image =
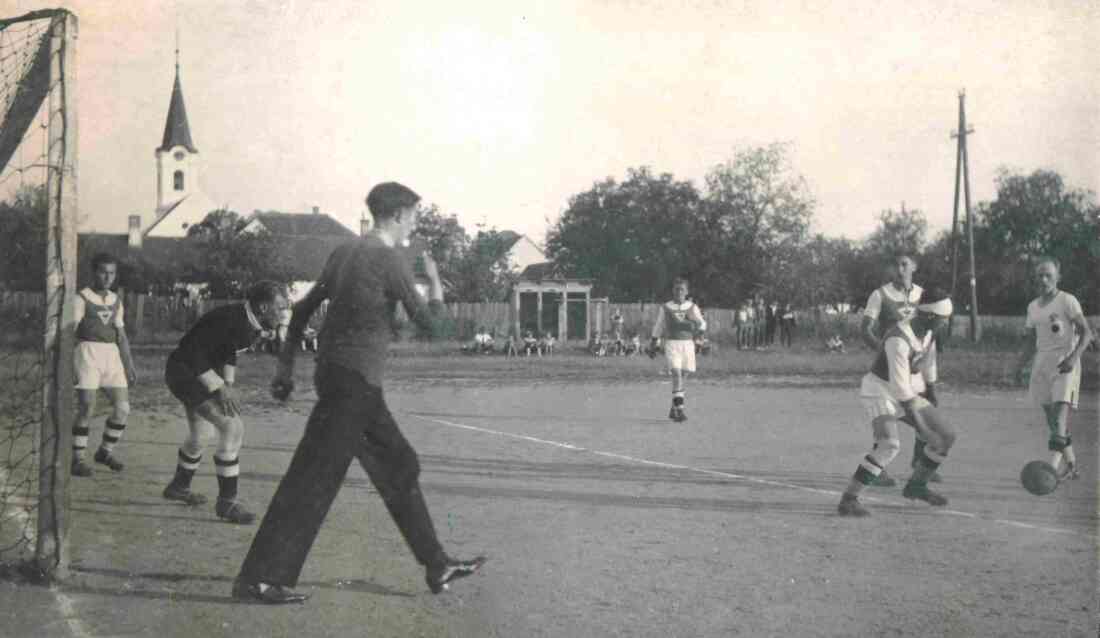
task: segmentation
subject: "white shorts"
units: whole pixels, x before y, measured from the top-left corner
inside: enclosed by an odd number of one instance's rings
[[[77,389],[95,390],[101,387],[108,388],[128,388],[125,371],[117,344],[112,343],[85,341],[78,341],[74,351],[74,364]]]
[[[1039,406],[1063,402],[1068,403],[1072,409],[1077,409],[1081,372],[1080,361],[1070,373],[1060,373],[1057,368],[1059,363],[1064,359],[1065,355],[1061,350],[1048,351],[1038,352],[1032,366],[1029,385],[1029,396]]]
[[[891,392],[889,383],[883,380],[873,373],[868,373],[862,378],[860,392],[860,401],[871,421],[882,416],[897,418],[904,414],[904,409]],[[915,398],[914,409],[919,410],[930,405],[926,400],[919,396]],[[919,392],[924,390],[924,385],[922,381],[914,390]]]
[[[689,372],[695,372],[696,368],[695,363],[695,345],[693,340],[666,340],[664,344],[664,351],[669,370],[678,369]]]

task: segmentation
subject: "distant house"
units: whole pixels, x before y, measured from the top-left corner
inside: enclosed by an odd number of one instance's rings
[[[292,259],[297,270],[304,273],[320,274],[328,257],[336,247],[358,236],[354,232],[329,215],[321,213],[318,207],[313,207],[312,213],[290,213],[275,211],[256,211],[246,219],[240,233],[267,233],[277,238],[278,242]],[[296,301],[306,294],[316,280],[312,278],[291,283],[291,301]]]
[[[543,247],[528,236],[520,234],[509,255],[510,262],[516,270],[522,271],[529,266],[547,261],[547,257]]]

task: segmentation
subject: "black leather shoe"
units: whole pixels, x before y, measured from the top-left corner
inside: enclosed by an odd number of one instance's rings
[[[487,560],[486,556],[480,556],[470,560],[462,561],[449,558],[441,565],[426,567],[426,581],[431,592],[436,595],[449,588],[449,582],[474,574]]]
[[[261,582],[253,583],[244,583],[236,580],[231,594],[234,599],[250,602],[276,605],[281,604],[302,603],[310,597],[305,594],[301,594],[280,585],[273,585]]]

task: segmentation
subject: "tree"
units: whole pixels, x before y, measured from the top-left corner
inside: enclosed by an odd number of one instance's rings
[[[12,290],[31,291],[41,291],[45,289],[46,250],[48,205],[45,185],[31,186],[27,185],[19,187],[11,201],[0,202],[0,284]]]
[[[706,176],[702,222],[695,236],[693,251],[697,259],[697,274],[712,296],[730,305],[738,300],[758,295],[774,298],[782,290],[794,295],[795,281],[790,279],[798,249],[806,240],[815,204],[804,178],[794,172],[789,163],[787,144],[772,145],[739,150],[730,161],[715,166]]]
[[[1096,273],[1100,271],[1100,210],[1091,191],[1067,188],[1061,176],[1053,171],[1038,169],[1025,176],[1003,168],[998,171],[996,200],[978,206],[978,222],[975,226],[975,251],[978,262],[979,286],[979,307],[984,311],[1020,313],[1034,293],[1032,277],[1034,259],[1044,255],[1055,257],[1061,264],[1061,287],[1076,294],[1089,311],[1096,312],[1100,307],[1100,287]],[[990,286],[1000,280],[1003,287]]]
[[[673,277],[682,274],[691,275],[698,265],[692,251],[693,238],[698,231],[700,198],[691,182],[677,180],[667,172],[656,177],[648,167],[628,169],[626,180],[620,183],[609,178],[570,198],[569,206],[555,225],[548,231],[546,244],[549,257],[563,270],[575,276],[594,280],[594,294],[629,300],[655,300],[667,296]]]
[[[903,207],[899,212],[889,209],[881,211],[879,215],[879,227],[866,239],[865,248],[868,253],[884,261],[899,253],[919,257],[925,248],[927,232],[927,221],[923,212],[917,209],[907,209]]]
[[[508,256],[517,238],[516,234],[510,231],[503,231],[479,229],[478,233],[471,241],[458,265],[458,269],[453,280],[455,297],[463,301],[473,302],[506,301],[509,291],[519,275],[512,271],[508,260]]]
[[[240,233],[244,223],[239,214],[229,210],[220,209],[211,212],[198,224],[189,229],[187,239],[197,258],[186,270],[182,281],[207,282],[211,296],[226,298],[243,296],[245,286],[250,282],[267,279],[285,283],[314,274],[298,272],[284,246],[276,237],[265,231]]]
[[[446,299],[456,300],[455,286],[461,277],[462,264],[470,241],[464,229],[455,215],[443,215],[435,204],[421,207],[416,228],[412,234],[426,241],[433,258],[437,262],[441,278],[450,284],[446,290]]]

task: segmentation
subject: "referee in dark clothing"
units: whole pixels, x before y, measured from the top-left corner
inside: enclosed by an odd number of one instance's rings
[[[425,269],[431,282],[430,301],[427,305],[415,288],[410,266],[395,247],[404,243],[417,224],[419,196],[401,184],[390,182],[376,185],[365,200],[376,224],[370,235],[336,249],[329,258],[320,277],[306,296],[294,306],[286,344],[296,344],[312,314],[326,299],[330,302],[320,334],[314,382],[318,397],[299,444],[252,543],[233,588],[233,598],[276,604],[304,601],[307,597],[294,591],[302,566],[353,459],[357,459],[374,485],[417,560],[425,569],[427,586],[435,594],[447,589],[449,582],[474,573],[486,560],[482,557],[464,561],[450,558],[440,545],[419,484],[420,467],[417,455],[400,430],[383,399],[383,373],[396,303],[401,302],[412,321],[431,333],[442,314],[442,292],[437,267],[428,253],[424,254]],[[272,390],[275,397],[284,401],[292,390],[295,347],[284,345]]]

